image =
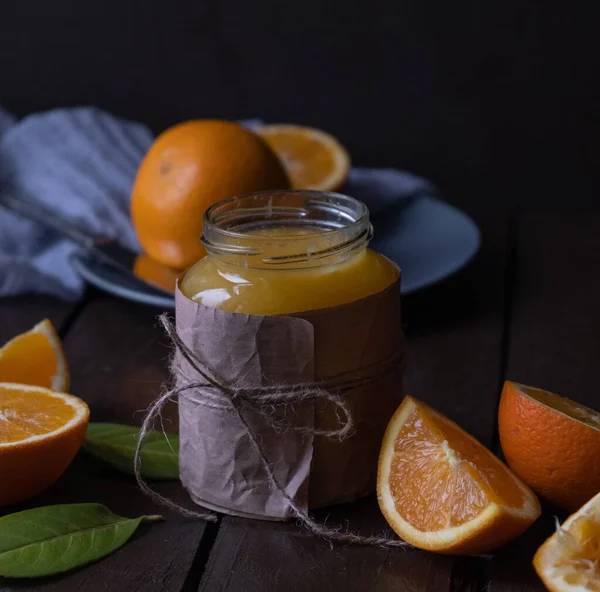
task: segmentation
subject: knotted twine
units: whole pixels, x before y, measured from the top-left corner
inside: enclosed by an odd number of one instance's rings
[[[271,487],[285,499],[298,522],[314,534],[330,541],[376,546],[410,548],[409,544],[399,539],[380,535],[366,536],[326,526],[315,521],[306,510],[298,505],[276,478],[273,468],[266,455],[264,448],[244,416],[244,410],[252,410],[274,427],[282,427],[333,439],[344,440],[353,433],[353,417],[341,394],[379,379],[382,375],[352,379],[337,384],[333,390],[327,381],[321,381],[261,387],[239,388],[224,384],[215,378],[210,370],[183,342],[167,314],[163,313],[159,318],[177,353],[182,356],[203,380],[189,383],[167,391],[151,404],[144,418],[137,442],[134,460],[134,473],[140,489],[155,502],[190,518],[197,518],[212,522],[217,522],[217,516],[214,512],[190,510],[159,494],[148,485],[141,475],[141,456],[144,440],[152,429],[165,404],[181,396],[190,396],[188,392],[199,388],[213,389],[228,398],[231,405],[257,452],[265,471]],[[308,401],[319,400],[332,404],[338,411],[339,427],[330,429],[319,429],[306,426],[279,425],[272,412],[275,406],[286,406]]]

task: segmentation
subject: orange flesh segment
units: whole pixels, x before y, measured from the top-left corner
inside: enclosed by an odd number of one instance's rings
[[[417,529],[430,532],[460,525],[471,520],[478,515],[492,502],[506,507],[521,509],[525,505],[526,499],[524,492],[501,462],[484,447],[441,415],[427,412],[416,406],[399,432],[395,443],[389,483],[397,512],[410,524]]]
[[[534,565],[538,573],[547,585],[548,589],[573,590],[585,590],[595,592],[600,592],[600,506],[600,493],[570,517],[538,550],[534,558]]]
[[[564,531],[558,534],[562,544],[563,557],[555,563],[555,567],[571,570],[564,577],[565,581],[572,586],[585,586],[584,589],[596,592],[600,592],[600,524],[595,520],[586,516],[581,516],[574,521],[568,532]]]
[[[0,386],[0,445],[20,441],[33,436],[54,432],[62,427],[75,417],[77,410],[58,397],[54,397],[49,394],[24,390],[8,389]]]
[[[0,382],[22,383],[47,388],[52,388],[52,379],[58,373],[56,354],[47,336],[40,332],[28,332],[13,339],[0,353]]]
[[[349,172],[350,166],[350,157],[347,151],[336,138],[319,129],[289,124],[267,124],[255,130],[277,155],[287,171],[292,187],[296,189],[315,189],[331,191],[338,190],[343,184]]]
[[[292,133],[279,132],[278,134],[264,136],[271,147],[286,164],[294,188],[300,188],[317,185],[335,169],[335,158],[331,150],[320,141],[307,134],[303,135]]]

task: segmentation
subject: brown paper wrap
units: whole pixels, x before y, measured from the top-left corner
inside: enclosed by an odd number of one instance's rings
[[[351,501],[374,491],[379,449],[385,427],[402,397],[402,361],[404,344],[401,327],[399,281],[383,291],[351,304],[286,316],[261,316],[226,312],[196,304],[176,289],[176,327],[181,339],[221,382],[236,388],[293,384],[329,379],[337,383],[353,378],[373,378],[372,383],[343,393],[352,414],[355,430],[352,436],[342,441],[277,427],[257,413],[246,411],[244,416],[262,445],[278,482],[301,508],[312,508]],[[196,388],[179,397],[181,481],[197,504],[225,513],[262,519],[283,520],[290,517],[289,503],[269,482],[257,451],[227,398],[213,389]],[[339,426],[335,407],[325,401],[304,401],[288,409],[274,407],[272,411],[287,423],[312,429]],[[176,360],[176,387],[199,381],[197,374],[182,357]]]

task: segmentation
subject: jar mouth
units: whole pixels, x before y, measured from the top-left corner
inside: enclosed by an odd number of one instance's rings
[[[209,254],[247,258],[236,263],[249,266],[261,266],[283,265],[311,261],[312,266],[318,264],[319,260],[341,255],[367,245],[372,236],[372,230],[366,205],[354,198],[337,193],[312,190],[278,190],[257,192],[227,199],[212,206],[205,213],[202,241]]]

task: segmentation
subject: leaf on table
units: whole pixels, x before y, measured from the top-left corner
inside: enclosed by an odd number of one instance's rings
[[[101,504],[85,503],[48,506],[10,514],[0,518],[0,576],[17,578],[29,578],[54,575],[79,567],[104,557],[124,545],[144,520],[150,522],[160,520],[161,516],[143,516],[131,519],[118,516]]]
[[[103,460],[115,468],[129,474],[133,474],[134,460],[139,433],[139,429],[134,427],[110,423],[89,423],[83,447],[90,454]],[[141,454],[141,473],[144,478],[154,479],[175,480],[179,479],[179,438],[174,435],[156,431],[151,431],[145,439]]]

